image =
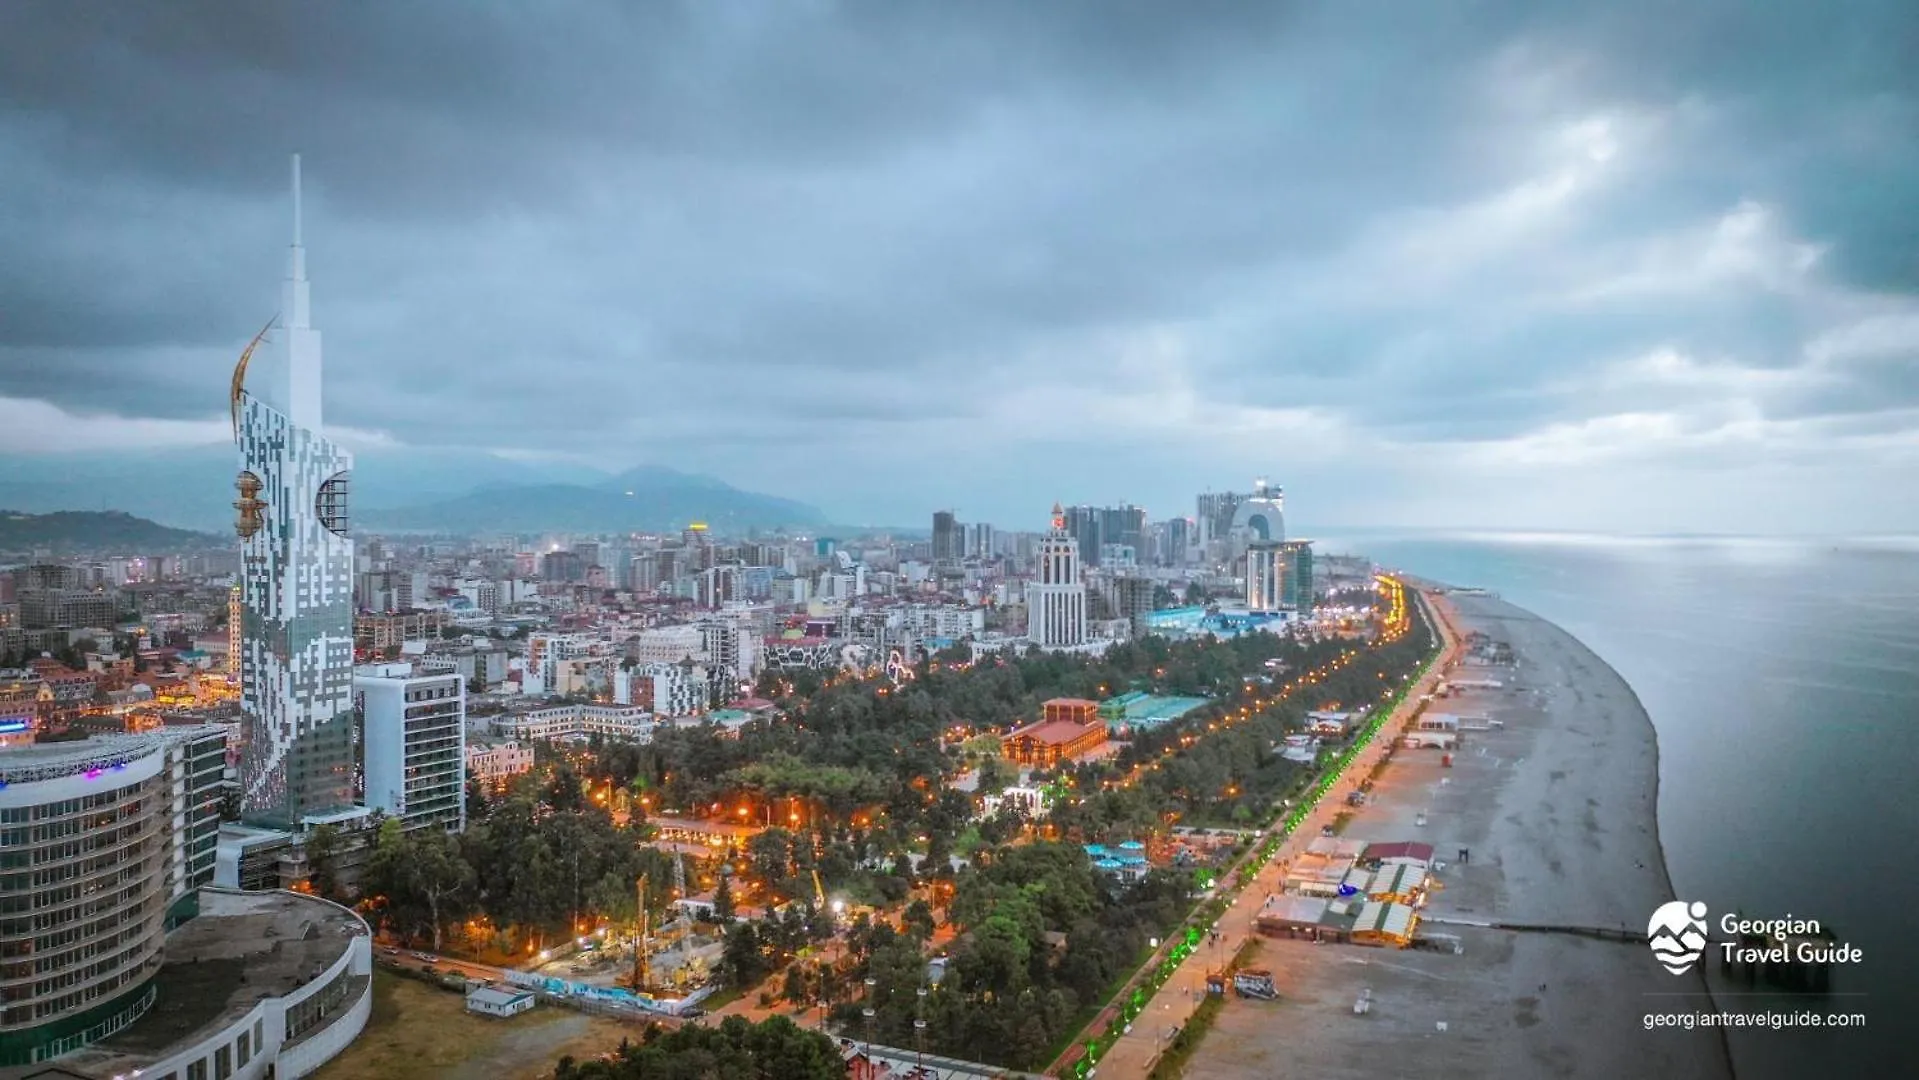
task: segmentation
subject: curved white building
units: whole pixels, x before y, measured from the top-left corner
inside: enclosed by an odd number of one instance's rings
[[[1239,502],[1234,512],[1230,533],[1235,547],[1235,557],[1249,546],[1258,543],[1277,543],[1285,540],[1285,529],[1283,489],[1269,486],[1265,479],[1256,481],[1254,492]]]
[[[219,819],[219,789],[225,754],[225,731],[218,728],[193,728],[143,735],[113,736],[0,751],[0,1066],[34,1064],[86,1045],[130,1026],[152,1009],[167,929],[192,915],[195,890],[211,879]]]
[[[142,1080],[262,1080],[298,1080],[336,1056],[363,1031],[372,1010],[372,952],[370,930],[355,912],[327,900],[285,891],[245,892],[207,887],[201,894],[200,914],[166,938],[166,962],[153,981],[156,1000],[144,1019],[81,1051],[58,1059],[59,1075],[104,1080],[137,1076]]]

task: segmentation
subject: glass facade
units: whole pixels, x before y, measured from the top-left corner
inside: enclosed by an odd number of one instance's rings
[[[317,433],[299,426],[260,399],[247,394],[239,416],[241,470],[259,479],[259,527],[242,538],[240,662],[244,737],[241,766],[243,819],[276,828],[296,828],[306,815],[337,810],[353,803],[352,614],[352,543],[344,533],[346,480],[351,456]]]

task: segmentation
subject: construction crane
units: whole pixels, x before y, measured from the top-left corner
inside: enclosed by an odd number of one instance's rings
[[[645,992],[646,984],[647,951],[646,947],[649,924],[646,896],[648,880],[648,875],[643,873],[638,879],[636,889],[638,932],[635,942],[633,978],[633,987],[636,992]]]

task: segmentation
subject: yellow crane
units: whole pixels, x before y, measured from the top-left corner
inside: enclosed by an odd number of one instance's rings
[[[633,988],[636,992],[645,992],[647,956],[646,946],[649,923],[646,895],[648,880],[648,875],[643,873],[638,879],[636,889],[638,933],[636,937],[634,951]]]

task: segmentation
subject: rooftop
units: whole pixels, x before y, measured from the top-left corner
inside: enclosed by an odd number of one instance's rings
[[[159,991],[156,1005],[134,1025],[84,1050],[60,1059],[60,1064],[81,1076],[112,1076],[133,1073],[233,1023],[265,998],[287,996],[326,970],[345,952],[353,938],[368,931],[356,915],[332,903],[287,892],[242,892],[208,888],[200,893],[200,914],[167,936],[164,964],[154,981]]]
[[[174,741],[212,733],[220,729],[195,727],[176,727],[164,731],[133,734],[94,735],[86,739],[12,747],[0,753],[0,784],[25,783],[57,778],[93,769],[104,771],[145,756]]]
[[[1020,728],[1011,733],[1008,738],[1027,737],[1044,744],[1064,744],[1084,736],[1097,725],[1061,720],[1043,721]]]

